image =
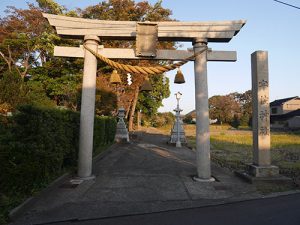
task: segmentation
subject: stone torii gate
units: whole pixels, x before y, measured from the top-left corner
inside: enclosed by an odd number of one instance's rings
[[[209,49],[202,54],[196,54],[206,48],[207,49],[208,42],[229,42],[240,30],[246,22],[245,20],[212,22],[147,22],[143,23],[131,21],[105,21],[70,17],[47,14],[42,14],[56,30],[57,34],[64,38],[82,39],[87,47],[110,59],[136,59],[169,60],[178,61],[183,60],[194,55],[195,86],[196,120],[197,120],[196,131],[196,145],[197,181],[211,181],[215,180],[211,176],[210,153],[209,116],[208,105],[207,68],[207,61],[225,61],[232,62],[236,61],[236,51],[213,51]],[[64,57],[84,57],[84,68],[80,124],[79,156],[78,169],[78,176],[83,179],[92,179],[92,159],[94,119],[97,59],[91,52],[81,47],[64,47],[56,46],[54,50],[54,55]],[[99,44],[101,40],[137,40],[141,37],[137,34],[139,26],[148,24],[153,25],[156,32],[153,38],[147,29],[139,33],[145,36],[139,43],[141,49],[146,51],[142,52],[138,52],[133,49],[125,49],[105,48]],[[149,39],[154,39],[160,41],[191,41],[193,44],[193,50],[156,50],[156,46],[154,46],[155,51],[148,51],[153,50],[153,46],[147,46]]]

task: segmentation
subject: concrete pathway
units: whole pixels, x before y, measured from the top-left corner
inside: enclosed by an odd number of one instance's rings
[[[218,182],[206,183],[195,182],[192,178],[196,173],[195,158],[195,152],[187,148],[177,148],[166,144],[168,137],[157,134],[137,133],[130,144],[116,144],[111,147],[108,152],[94,163],[94,173],[96,179],[80,183],[70,177],[66,177],[51,188],[34,199],[23,213],[16,218],[14,224],[44,224],[56,222],[73,221],[128,215],[165,211],[211,205],[261,197],[253,185],[242,182],[231,173],[212,164],[212,173]]]
[[[260,225],[299,225],[300,217],[300,193],[297,194],[281,196],[274,198],[265,198],[218,205],[213,206],[189,208],[162,212],[125,216],[112,217],[108,218],[91,219],[76,221],[71,221],[55,223],[55,225],[134,225],[199,225],[197,224],[214,225],[220,224],[223,225]]]

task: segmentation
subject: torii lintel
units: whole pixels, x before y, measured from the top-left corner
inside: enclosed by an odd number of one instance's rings
[[[89,19],[77,18],[43,13],[43,15],[56,30],[57,34],[63,37],[82,39],[86,35],[95,35],[101,37],[101,39],[118,40],[136,40],[136,27],[139,22],[131,21],[112,21]],[[205,39],[209,42],[229,42],[240,30],[245,24],[247,20],[233,20],[235,21],[203,22],[178,22],[174,21],[160,22],[151,22],[157,24],[158,28],[158,41],[192,41],[196,38],[201,38]]]

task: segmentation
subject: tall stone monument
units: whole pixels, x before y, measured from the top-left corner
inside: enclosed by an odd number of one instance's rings
[[[268,61],[268,52],[264,51],[257,51],[251,54],[252,84],[252,97],[253,119],[252,123],[253,129],[253,164],[249,166],[249,174],[255,177],[267,177],[279,175],[279,171],[278,167],[271,165],[270,142],[270,117],[269,94],[269,84]]]
[[[252,85],[252,99],[253,117],[252,121],[253,135],[253,163],[248,166],[246,172],[237,172],[237,175],[252,183],[256,182],[281,183],[285,185],[287,184],[291,184],[291,179],[283,176],[279,175],[279,168],[271,164],[270,139],[270,117],[269,94],[269,83],[268,60],[268,52],[264,51],[257,51],[251,54]]]

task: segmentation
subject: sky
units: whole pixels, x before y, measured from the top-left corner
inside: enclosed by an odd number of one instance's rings
[[[163,0],[162,6],[172,10],[172,18],[181,21],[202,21],[247,20],[246,24],[236,36],[228,43],[208,43],[208,47],[214,50],[220,50],[237,51],[238,58],[236,62],[208,62],[208,91],[209,97],[216,95],[224,95],[233,92],[244,92],[251,89],[251,63],[250,58],[252,53],[259,50],[268,51],[269,62],[270,98],[271,102],[272,100],[300,95],[300,58],[298,54],[300,51],[300,10],[276,2],[272,0],[212,0],[208,1],[196,0]],[[183,84],[173,84],[176,71],[167,72],[167,75],[170,79],[171,96],[163,101],[164,106],[159,109],[160,112],[171,111],[176,108],[176,100],[175,95],[179,90],[182,94],[180,102],[180,106],[185,114],[193,110],[195,106],[194,83],[194,71],[193,62],[190,62],[181,68],[187,82]],[[60,4],[65,6],[69,9],[82,8],[99,3],[99,0],[55,0]],[[12,5],[18,8],[26,8],[26,2],[36,2],[33,0],[0,0],[0,16],[5,15],[3,11],[8,5]],[[300,0],[283,0],[286,2],[300,7]],[[191,43],[185,42],[182,48],[184,49],[192,47]],[[157,0],[148,0],[153,5]]]

